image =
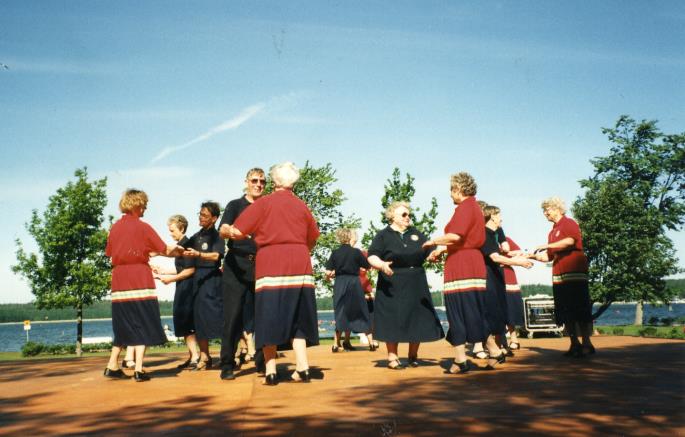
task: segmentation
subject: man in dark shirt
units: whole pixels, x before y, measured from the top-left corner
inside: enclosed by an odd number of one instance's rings
[[[255,282],[255,257],[257,249],[256,245],[251,238],[238,241],[229,240],[223,270],[224,326],[222,339],[221,354],[221,366],[222,370],[220,376],[222,380],[231,380],[235,378],[234,371],[236,364],[235,357],[237,346],[244,329],[243,312],[246,302],[254,302]],[[263,194],[266,182],[265,173],[261,168],[253,168],[247,172],[245,182],[246,186],[244,195],[229,202],[226,207],[220,223],[220,234],[222,238],[228,239],[228,227],[233,224],[241,213]],[[254,310],[254,305],[248,305],[248,309]]]

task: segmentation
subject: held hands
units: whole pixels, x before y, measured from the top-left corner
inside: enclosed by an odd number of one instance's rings
[[[436,243],[432,240],[428,240],[422,244],[422,249],[426,249],[430,247],[436,246]]]
[[[523,256],[517,256],[512,258],[512,259],[516,260],[517,264],[518,265],[527,269],[528,269],[532,268],[533,264],[533,262]]]
[[[200,256],[200,252],[194,249],[186,249],[182,254],[184,257],[197,258]]]
[[[436,249],[431,252],[427,258],[428,262],[437,262],[444,252],[444,250],[442,249]]]

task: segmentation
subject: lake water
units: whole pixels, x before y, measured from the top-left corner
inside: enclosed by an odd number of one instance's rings
[[[68,343],[75,343],[76,331],[76,324],[73,320],[65,322],[33,322],[29,334],[30,340],[49,344]],[[21,322],[17,324],[0,324],[0,351],[19,351],[26,340],[26,333]],[[634,323],[635,304],[613,304],[595,323],[599,325],[626,325]],[[644,305],[644,321],[647,322],[651,317],[666,318],[674,318],[685,317],[685,303],[680,303],[669,306],[660,306]],[[83,333],[84,337],[112,337],[111,320],[84,320]],[[334,328],[334,315],[332,311],[323,311],[318,313],[321,337],[332,337]],[[173,321],[171,317],[161,317],[162,325],[168,325],[173,332]],[[444,310],[438,309],[438,314],[446,330],[447,327],[446,316]]]

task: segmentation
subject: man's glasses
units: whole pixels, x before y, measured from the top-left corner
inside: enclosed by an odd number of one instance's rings
[[[251,180],[250,178],[250,183],[254,184],[255,185],[259,184],[260,185],[264,185],[266,184],[266,180],[265,179],[253,178]]]

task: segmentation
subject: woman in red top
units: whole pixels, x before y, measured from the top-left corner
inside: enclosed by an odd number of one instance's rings
[[[445,235],[435,238],[424,243],[424,247],[435,245],[442,246],[431,253],[429,260],[435,260],[443,253],[448,252],[444,270],[444,299],[449,326],[447,339],[455,348],[455,360],[447,373],[465,373],[471,369],[466,357],[465,342],[474,343],[486,341],[489,354],[488,369],[494,369],[494,365],[505,362],[505,355],[498,347],[493,337],[488,334],[489,329],[483,314],[485,309],[486,277],[486,269],[484,259],[480,249],[485,242],[485,223],[483,214],[475,196],[477,192],[477,186],[472,176],[464,171],[451,176],[451,197],[457,206],[451,219],[445,228]]]
[[[252,234],[258,247],[255,269],[255,340],[257,348],[263,348],[266,365],[266,385],[274,385],[278,383],[276,375],[276,356],[277,346],[291,341],[297,360],[296,370],[291,378],[306,382],[310,380],[306,346],[319,344],[314,281],[310,254],[319,236],[317,224],[306,204],[292,193],[292,189],[299,177],[299,170],[290,161],[272,167],[269,174],[274,185],[274,193],[257,200],[242,213],[228,230],[230,239],[243,239]]]
[[[563,201],[557,197],[552,197],[542,202],[543,213],[549,222],[555,223],[548,236],[548,243],[537,247],[533,256],[537,261],[544,262],[553,261],[553,293],[554,297],[556,322],[559,326],[564,325],[570,338],[570,350],[563,355],[578,357],[594,353],[595,349],[590,340],[592,332],[592,318],[591,311],[592,307],[589,295],[588,272],[588,261],[583,251],[581,231],[578,224],[573,220],[565,216],[566,209]],[[582,336],[582,345],[578,339],[578,335]]]
[[[181,255],[183,248],[172,245],[166,245],[150,225],[140,220],[147,207],[148,198],[145,192],[134,189],[127,189],[119,202],[119,208],[124,215],[112,226],[108,238],[105,253],[110,258],[113,267],[112,274],[111,294],[112,308],[113,346],[109,362],[104,372],[105,377],[120,378],[125,375],[118,366],[118,358],[123,346],[134,346],[135,354],[135,368],[134,377],[137,382],[148,381],[149,377],[143,370],[143,360],[146,346],[164,344],[167,340],[161,325],[159,308],[152,271],[148,263],[150,256],[158,255],[171,256]]]

